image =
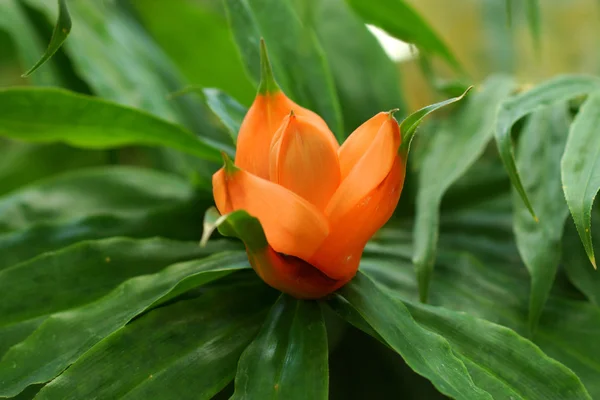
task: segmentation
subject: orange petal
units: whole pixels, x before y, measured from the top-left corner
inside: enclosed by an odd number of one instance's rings
[[[257,217],[262,225],[269,243],[276,251],[304,259],[310,258],[320,245],[328,234],[328,224],[323,214],[312,205],[297,195],[281,186],[260,178],[240,169],[227,170],[227,166],[213,175],[213,190],[217,207],[222,214],[234,210],[243,209],[253,216]]]
[[[405,172],[405,166],[400,157],[396,156],[390,171],[386,178],[379,185],[343,214],[339,216],[335,224],[330,224],[330,234],[309,262],[332,279],[347,280],[351,279],[356,273],[364,247],[369,239],[387,222],[392,215],[398,203],[404,182]]]
[[[351,170],[373,142],[382,125],[389,119],[389,113],[385,112],[380,112],[357,128],[345,141],[340,148],[338,152],[339,156],[342,179],[346,178]]]
[[[248,257],[251,265],[262,280],[272,287],[300,299],[315,299],[320,298],[336,290],[345,284],[348,280],[333,280],[309,264],[299,259],[292,257],[283,256],[277,253],[272,248],[268,247],[263,250],[254,252],[247,251]]]
[[[291,114],[285,118],[284,122],[275,135],[271,144],[270,165],[270,180],[292,191],[310,202],[320,210],[324,210],[328,202],[340,183],[340,170],[334,136],[329,130],[324,131],[318,126],[313,124],[309,119]]]
[[[281,125],[285,117],[293,110],[296,115],[308,118],[322,129],[328,130],[326,123],[321,117],[309,110],[301,107],[285,96],[283,92],[279,91],[274,93],[258,94],[244,119],[241,126],[237,141],[237,149],[235,163],[240,167],[255,175],[265,179],[269,179],[269,155],[271,142],[276,131]]]
[[[340,163],[344,163],[346,170],[351,161],[356,161],[351,168],[328,204],[325,213],[332,224],[357,204],[384,180],[389,173],[397,155],[401,140],[399,126],[390,113],[383,113],[387,115],[382,124],[379,125],[377,133],[373,134],[374,129],[377,128],[377,124],[365,123],[366,127],[362,130],[357,130],[356,144],[350,143],[346,150],[340,149],[340,157],[345,153],[344,160],[340,159]],[[362,156],[358,159],[358,145],[365,146],[370,137],[374,138],[364,150]],[[371,119],[379,121],[382,116],[378,115]]]

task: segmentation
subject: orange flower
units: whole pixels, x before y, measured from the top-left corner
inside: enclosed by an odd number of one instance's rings
[[[273,80],[263,44],[262,48],[263,76],[258,95],[243,121],[239,135],[235,166],[227,157],[225,166],[213,176],[213,192],[218,210],[222,215],[242,208],[260,220],[269,245],[262,249],[247,249],[251,264],[260,277],[271,286],[300,298],[318,298],[330,293],[347,283],[356,273],[364,247],[373,234],[390,218],[399,200],[405,173],[405,164],[398,154],[401,138],[398,124],[390,112],[379,113],[355,130],[341,148],[324,121],[318,115],[290,101]]]

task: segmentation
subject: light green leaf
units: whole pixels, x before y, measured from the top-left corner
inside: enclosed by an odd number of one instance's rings
[[[411,143],[417,129],[425,117],[437,110],[446,106],[462,100],[470,90],[470,86],[461,96],[453,98],[427,106],[420,109],[407,116],[400,124],[400,130],[402,141],[399,151],[404,158],[405,162],[409,152]]]
[[[243,120],[247,112],[247,108],[225,93],[217,89],[208,88],[203,90],[206,103],[212,112],[218,117],[225,127],[230,135],[234,144],[236,143],[238,134]]]
[[[152,399],[209,399],[233,379],[240,354],[253,339],[266,315],[273,293],[260,281],[254,280],[249,283],[228,285],[223,288],[211,288],[196,299],[188,300],[154,310],[113,333],[91,349],[66,371],[43,388],[36,398],[43,399],[76,400],[86,398]]]
[[[527,208],[521,200],[517,192],[513,189],[514,231],[519,252],[531,276],[531,290],[529,308],[529,330],[534,332],[553,284],[560,259],[560,245],[565,221],[568,215],[568,210],[562,191],[560,179],[560,160],[564,150],[570,123],[569,113],[564,103],[539,110],[531,115],[520,137],[516,162],[519,169],[528,172],[523,178],[523,185],[536,209],[540,220],[537,222],[532,219]]]
[[[296,0],[295,3],[302,20],[312,25],[323,48],[325,56],[331,67],[341,106],[346,132],[346,136],[367,120],[379,112],[399,108],[399,115],[405,115],[407,110],[402,95],[397,66],[389,58],[377,40],[367,28],[364,23],[343,0]]]
[[[384,30],[391,35],[401,40],[415,45],[426,52],[438,54],[446,60],[450,65],[459,70],[462,69],[455,57],[439,35],[431,25],[418,14],[410,4],[404,0],[346,0],[367,23],[375,25]]]
[[[45,52],[34,66],[22,75],[23,77],[27,77],[35,71],[54,55],[62,45],[71,31],[72,24],[65,0],[58,0],[58,19],[56,23],[48,46]]]
[[[563,239],[562,254],[562,261],[566,272],[571,282],[588,298],[590,302],[597,306],[600,306],[600,274],[597,270],[590,268],[589,259],[584,249],[581,245],[581,240],[574,223],[567,223]],[[595,230],[592,235],[596,246],[600,241],[600,230]],[[599,217],[592,217],[594,224],[600,223]]]
[[[328,361],[327,334],[319,303],[312,301],[296,300],[284,294],[272,308],[262,329],[256,338],[243,353],[240,359],[235,381],[235,392],[232,398],[236,400],[247,399],[309,399],[328,399]]]
[[[96,149],[114,148],[131,144],[170,147],[207,160],[216,161],[220,159],[218,150],[179,126],[170,123],[140,111],[95,98],[59,89],[41,88],[0,89],[0,136],[32,142],[64,142],[77,147]]]
[[[463,109],[449,118],[430,140],[429,147],[423,158],[419,178],[419,188],[417,199],[414,236],[415,244],[415,252],[413,257],[420,289],[421,301],[427,301],[429,285],[435,261],[437,247],[440,203],[444,194],[453,183],[459,179],[482,154],[493,133],[494,124],[499,104],[510,94],[514,86],[512,79],[504,76],[496,76],[488,79],[476,93],[469,98]]]
[[[592,264],[596,269],[596,263],[592,241],[591,230],[591,212],[595,197],[600,187],[600,136],[597,131],[600,124],[600,92],[591,95],[582,106],[571,127],[561,164],[563,190],[572,216],[587,254]]]
[[[248,267],[246,255],[241,252],[224,252],[205,258],[172,265],[161,271],[153,274],[140,276],[127,280],[103,297],[85,305],[54,314],[44,321],[27,339],[11,348],[0,361],[0,396],[14,396],[31,384],[45,382],[54,378],[98,342],[116,330],[121,328],[132,319],[172,292],[181,293],[181,287],[187,290],[222,277],[236,270]],[[67,248],[62,254],[68,257],[72,248]],[[9,273],[21,267],[4,270],[3,274]],[[65,260],[59,264],[64,266]],[[89,275],[84,278],[89,281]]]
[[[527,18],[530,32],[534,42],[535,50],[539,53],[541,50],[541,40],[542,36],[541,27],[540,4],[540,0],[528,0],[525,2]]]
[[[316,112],[325,120],[338,139],[343,138],[343,124],[339,104],[330,70],[322,49],[310,27],[303,25],[295,11],[287,0],[226,0],[229,21],[236,43],[251,77],[257,82],[261,81],[259,47],[260,38],[263,37],[267,45],[276,80],[287,95],[300,105]]]
[[[578,75],[560,75],[512,98],[503,103],[499,112],[495,132],[495,136],[500,156],[511,180],[528,209],[535,220],[535,213],[524,189],[516,166],[513,151],[511,136],[512,127],[518,120],[543,106],[558,103],[563,103],[568,100],[600,89],[600,79],[592,76]]]
[[[337,292],[333,300],[329,304],[342,316],[353,315],[348,322],[355,323],[358,315],[394,350],[399,353],[413,370],[431,381],[439,391],[451,397],[463,399],[491,399],[490,394],[479,388],[474,384],[463,362],[455,356],[448,342],[442,337],[424,328],[417,324],[404,304],[399,300],[391,296],[387,290],[379,287],[367,276],[359,272],[353,280]]]

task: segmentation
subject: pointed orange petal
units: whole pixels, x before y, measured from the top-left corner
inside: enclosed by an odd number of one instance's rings
[[[265,179],[269,179],[269,155],[271,142],[276,131],[281,125],[284,119],[292,110],[296,115],[308,118],[322,129],[328,130],[325,121],[315,113],[298,105],[291,100],[281,90],[274,93],[258,94],[241,124],[237,142],[237,149],[235,163],[241,168],[255,175]]]
[[[388,113],[386,119],[380,127],[373,140],[364,153],[353,166],[328,204],[325,213],[331,224],[335,223],[339,217],[344,215],[380,184],[389,173],[396,157],[400,144],[400,132],[396,120]],[[373,134],[367,131],[362,136],[366,137]]]
[[[292,191],[310,202],[320,210],[324,210],[328,202],[340,183],[340,171],[336,147],[332,143],[333,135],[329,130],[323,131],[309,119],[291,114],[287,116],[282,125],[275,135],[271,146],[270,163],[270,180]]]
[[[387,222],[392,215],[398,203],[404,182],[405,172],[405,166],[400,157],[396,156],[389,174],[379,185],[343,214],[339,216],[336,223],[330,225],[330,234],[309,262],[332,279],[347,280],[351,279],[356,273],[364,247],[369,239]]]
[[[237,169],[233,171],[217,172],[215,176],[216,184],[214,190],[217,207],[221,213],[227,210],[231,203],[231,210],[244,209],[250,214],[258,218],[262,225],[269,243],[276,251],[308,260],[317,249],[328,234],[328,224],[323,214],[305,200],[281,186],[255,176],[243,170]]]
[[[342,179],[346,178],[351,170],[365,153],[374,140],[380,128],[389,118],[389,113],[385,112],[380,112],[357,128],[345,141],[340,148],[338,152],[339,156]]]

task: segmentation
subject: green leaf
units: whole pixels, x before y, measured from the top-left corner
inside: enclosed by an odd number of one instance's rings
[[[453,98],[427,106],[420,109],[407,116],[400,124],[400,130],[402,141],[399,151],[404,158],[405,162],[406,162],[412,140],[413,139],[417,129],[425,117],[437,110],[446,106],[462,100],[470,90],[473,87],[469,87],[461,96]]]
[[[402,94],[397,67],[387,55],[377,40],[367,28],[364,23],[343,0],[316,0],[312,1],[296,0],[296,9],[305,8],[298,11],[303,21],[312,25],[323,48],[325,56],[334,72],[333,76],[339,97],[347,135],[367,120],[379,112],[399,108],[399,115],[405,115],[407,110]]]
[[[470,97],[467,103],[459,113],[449,118],[442,127],[431,139],[428,150],[424,156],[419,176],[419,189],[417,198],[414,237],[415,243],[415,252],[413,258],[419,284],[421,301],[427,301],[429,285],[435,261],[437,247],[440,203],[444,194],[453,183],[457,181],[482,154],[493,133],[493,128],[499,104],[510,94],[514,86],[512,79],[504,76],[496,76],[490,78],[482,85],[482,89]]]
[[[35,71],[54,55],[59,48],[61,47],[63,42],[65,41],[71,30],[72,24],[65,0],[58,0],[58,18],[49,43],[45,52],[36,64],[21,76],[23,77],[27,77]]]
[[[600,273],[596,270],[589,267],[589,259],[584,249],[581,245],[581,240],[574,224],[568,222],[563,239],[562,254],[562,259],[565,270],[571,282],[588,298],[590,302],[597,306],[600,306]],[[600,243],[600,233],[597,229],[592,236],[596,244]],[[600,218],[593,218],[593,223],[600,223]]]
[[[266,42],[277,81],[285,93],[300,105],[316,112],[323,117],[338,139],[343,138],[343,125],[340,108],[333,80],[323,50],[310,27],[304,26],[296,13],[288,1],[274,0],[226,0],[229,22],[237,45],[248,72],[255,82],[259,82],[261,75],[259,49],[259,41],[262,36]]]
[[[529,27],[530,32],[534,42],[535,50],[539,53],[541,50],[541,41],[542,35],[541,28],[540,5],[539,0],[527,0],[525,4],[526,8],[527,19]]]
[[[123,398],[134,399],[210,399],[233,379],[240,354],[253,339],[265,317],[272,294],[263,283],[255,279],[250,284],[246,283],[211,289],[196,299],[183,301],[152,311],[113,333],[91,349],[66,371],[43,388],[36,398],[43,399]]]
[[[591,230],[591,211],[595,197],[600,187],[600,136],[597,132],[600,121],[600,92],[591,95],[582,106],[571,127],[561,164],[562,180],[565,197],[582,242],[592,264],[596,269],[596,263],[592,241]]]
[[[241,239],[247,247],[248,251],[252,252],[261,251],[269,246],[263,229],[258,219],[253,217],[244,210],[237,210],[225,215],[221,216],[215,207],[211,207],[205,214],[202,239],[200,245],[204,246],[216,228],[224,236],[229,237],[233,237]]]
[[[220,160],[218,150],[179,126],[170,123],[140,111],[95,98],[59,89],[41,88],[0,89],[0,136],[32,142],[64,142],[77,147],[96,149],[114,148],[131,144],[170,147],[207,160],[216,161]]]
[[[272,308],[262,329],[256,338],[243,353],[240,359],[235,381],[235,392],[232,399],[328,399],[328,358],[327,335],[321,310],[317,302],[298,300],[284,294]]]
[[[406,0],[346,0],[367,23],[375,25],[384,30],[391,35],[401,40],[415,45],[426,52],[438,54],[457,70],[462,70],[457,60],[443,40],[433,28],[414,9]]]
[[[221,121],[227,130],[234,144],[237,142],[237,137],[243,120],[247,112],[247,108],[240,104],[236,100],[225,93],[217,89],[208,88],[203,90],[206,103],[210,109]]]
[[[532,220],[527,208],[521,200],[517,192],[513,189],[514,225],[515,237],[519,252],[531,276],[531,290],[529,308],[529,329],[533,333],[536,328],[554,281],[561,255],[560,246],[565,221],[568,215],[568,210],[562,191],[560,177],[560,160],[565,147],[570,121],[566,104],[560,104],[545,108],[531,114],[520,137],[516,162],[519,169],[527,172],[523,179],[523,185],[538,213],[539,222]]]
[[[127,280],[103,297],[79,307],[54,314],[44,321],[27,339],[11,348],[0,361],[0,396],[14,396],[31,384],[45,382],[54,378],[98,342],[126,324],[132,319],[172,292],[178,293],[222,277],[236,270],[249,267],[244,253],[238,252],[229,253],[225,252],[205,258],[172,265],[161,271],[153,274],[140,276]],[[68,249],[63,253],[66,257],[70,256]],[[3,271],[5,274],[18,268]],[[64,260],[59,264],[63,265],[69,260]],[[143,262],[148,262],[144,256]]]
[[[388,291],[377,286],[370,278],[359,272],[355,278],[335,294],[333,300],[329,303],[341,316],[358,315],[394,350],[399,353],[413,370],[431,381],[439,391],[451,397],[463,399],[491,399],[490,394],[477,387],[473,382],[464,364],[453,352],[448,342],[442,337],[422,327],[416,323],[403,302],[391,296]],[[357,318],[350,318],[349,322],[355,323]]]
[[[500,156],[512,182],[531,214],[536,219],[535,213],[524,189],[515,163],[511,137],[511,131],[514,124],[520,119],[541,107],[557,103],[562,103],[568,100],[600,89],[600,79],[592,76],[578,75],[562,75],[545,82],[504,102],[499,110],[495,132],[495,136]]]

